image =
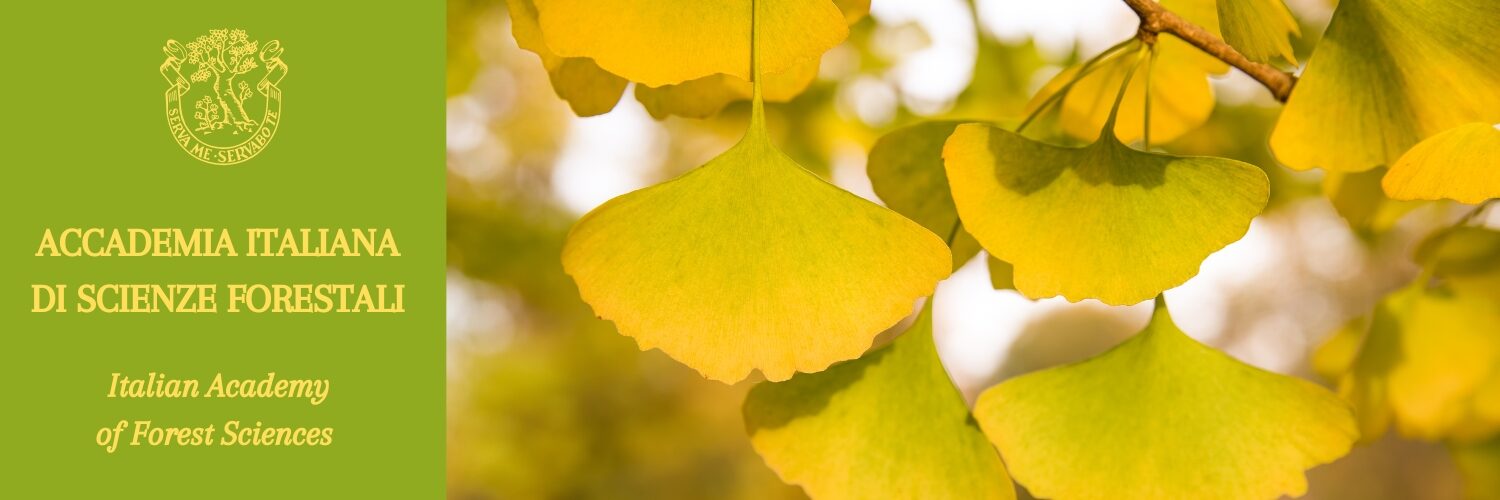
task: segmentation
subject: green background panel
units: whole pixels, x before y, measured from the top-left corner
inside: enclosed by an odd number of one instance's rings
[[[443,486],[444,278],[443,69],[443,4],[435,2],[332,2],[297,0],[219,2],[5,2],[0,25],[6,61],[0,72],[3,128],[3,228],[0,232],[0,378],[4,386],[0,425],[5,461],[0,498],[440,498]],[[262,43],[280,39],[289,71],[282,83],[284,117],[273,141],[256,158],[234,166],[211,166],[191,158],[171,140],[165,119],[162,45],[170,38],[185,42],[214,28],[242,28]],[[30,314],[32,283],[105,283],[406,283],[405,314]],[[281,258],[237,257],[33,258],[43,229],[70,227],[228,227],[242,244],[244,227],[391,228],[403,255],[396,258]],[[149,419],[163,425],[219,425],[231,419],[281,426],[334,427],[332,447],[134,447],[107,454],[94,443],[95,430],[123,419]],[[207,381],[217,372],[237,377],[330,378],[331,397],[319,407],[298,399],[105,399],[112,371],[142,376],[151,371]]]

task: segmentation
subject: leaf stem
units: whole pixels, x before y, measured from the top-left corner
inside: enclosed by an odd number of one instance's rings
[[[1220,38],[1159,5],[1155,0],[1123,0],[1140,18],[1138,37],[1149,44],[1154,44],[1159,33],[1165,32],[1185,41],[1212,56],[1239,69],[1265,86],[1279,102],[1286,102],[1296,82],[1296,76],[1269,65],[1252,61]]]
[[[759,25],[760,21],[758,13],[759,7],[759,0],[751,0],[751,31],[750,35],[751,45],[750,56],[752,92],[752,108],[751,133],[763,132],[765,127],[764,110],[760,69],[760,46]]]
[[[1109,114],[1103,129],[1100,133],[1101,138],[1106,134],[1114,138],[1114,129],[1118,115],[1119,110],[1132,79],[1135,73],[1141,64],[1148,46],[1144,45],[1137,52],[1136,61],[1130,65],[1114,100]]]
[[[1075,84],[1098,68],[1098,63],[1109,56],[1119,51],[1135,41],[1133,39],[1127,39],[1107,49],[1087,60],[1070,80],[1049,97],[1026,117],[1016,128],[1015,133],[1020,134],[1027,126],[1048,109],[1062,100]]]
[[[1149,151],[1151,142],[1151,94],[1152,90],[1151,86],[1152,82],[1151,78],[1154,73],[1154,67],[1158,53],[1157,49],[1155,45],[1149,45],[1149,50],[1150,54],[1147,64],[1147,69],[1144,79],[1143,130],[1142,151]]]

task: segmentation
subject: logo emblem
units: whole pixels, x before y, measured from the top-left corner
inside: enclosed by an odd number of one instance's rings
[[[159,70],[170,86],[165,93],[167,121],[172,138],[188,154],[201,161],[215,165],[230,165],[246,161],[260,153],[271,141],[281,120],[282,93],[278,85],[287,72],[287,66],[281,59],[283,50],[278,40],[263,43],[252,39],[242,29],[214,29],[185,44],[169,38],[163,49],[166,59]]]

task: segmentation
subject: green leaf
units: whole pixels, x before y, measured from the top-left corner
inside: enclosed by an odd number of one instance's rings
[[[720,73],[750,81],[750,53],[751,1],[645,0],[534,0],[547,46],[561,57],[592,57],[602,68],[632,81],[655,87],[679,83]],[[845,14],[830,0],[758,0],[754,3],[760,14],[761,49],[760,72],[767,75],[784,72],[800,62],[815,58],[848,37]]]
[[[987,268],[993,290],[1004,290],[1015,289],[1014,280],[1014,269],[1012,265],[1007,262],[998,259],[993,256],[987,256]]]
[[[1267,63],[1278,56],[1295,65],[1297,61],[1288,36],[1301,36],[1296,19],[1281,0],[1217,0],[1218,16],[1225,40],[1251,60]]]
[[[960,125],[946,143],[943,154],[958,212],[966,227],[992,256],[1013,264],[1015,288],[1032,299],[1061,295],[1072,301],[1093,298],[1118,306],[1147,300],[1195,275],[1204,257],[1242,236],[1267,202],[1270,187],[1264,173],[1252,165],[1224,158],[1184,157],[1136,151],[1125,146],[1111,134],[1104,134],[1097,143],[1081,148],[1060,147],[1033,141],[1003,129],[977,124]]]
[[[868,349],[876,335],[908,315],[915,299],[932,294],[937,282],[951,273],[951,256],[943,240],[914,222],[834,186],[802,168],[770,144],[761,103],[756,100],[749,131],[738,144],[705,165],[671,181],[620,196],[587,213],[571,230],[561,255],[565,271],[574,278],[582,296],[600,317],[614,321],[622,334],[635,338],[642,349],[658,348],[711,379],[733,383],[757,368],[771,381],[786,380],[794,371],[817,372],[837,361],[855,358]]]
[[[952,234],[953,268],[957,269],[979,252],[979,243],[961,227],[951,194],[942,158],[943,144],[956,127],[965,122],[955,121],[935,121],[921,123],[895,130],[880,138],[870,150],[867,169],[874,191],[888,207],[920,224],[935,234],[946,239]]]
[[[1271,147],[1280,161],[1296,169],[1320,168],[1351,173],[1394,163],[1407,149],[1429,136],[1469,122],[1500,123],[1500,50],[1500,3],[1493,0],[1342,0],[1280,116],[1271,137]]]
[[[931,301],[910,328],[891,344],[821,373],[797,375],[787,382],[758,384],[748,395],[743,410],[753,446],[784,481],[802,486],[811,497],[819,499],[915,498],[932,499],[1014,499],[1014,490],[998,455],[973,422],[963,398],[951,382],[940,361],[932,338]]]
[[[981,394],[974,413],[986,435],[998,446],[1014,478],[1038,497],[1076,499],[1143,499],[1176,498],[1258,499],[1301,494],[1307,489],[1303,471],[1346,454],[1358,433],[1347,406],[1329,391],[1307,381],[1260,370],[1192,340],[1174,326],[1161,299],[1146,330],[1100,356],[1082,362],[1030,373],[1004,382]]]
[[[1493,198],[1500,198],[1500,130],[1487,123],[1470,123],[1440,133],[1420,142],[1400,157],[1385,176],[1382,184],[1386,193],[1396,200],[1425,200],[1450,199],[1465,203],[1475,204]]]

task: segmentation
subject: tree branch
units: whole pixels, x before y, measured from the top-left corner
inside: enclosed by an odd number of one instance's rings
[[[1159,5],[1155,0],[1123,0],[1140,18],[1139,37],[1147,43],[1154,43],[1158,34],[1164,32],[1174,35],[1210,55],[1243,71],[1267,88],[1278,101],[1286,102],[1296,82],[1296,76],[1269,65],[1252,61],[1220,38]]]

